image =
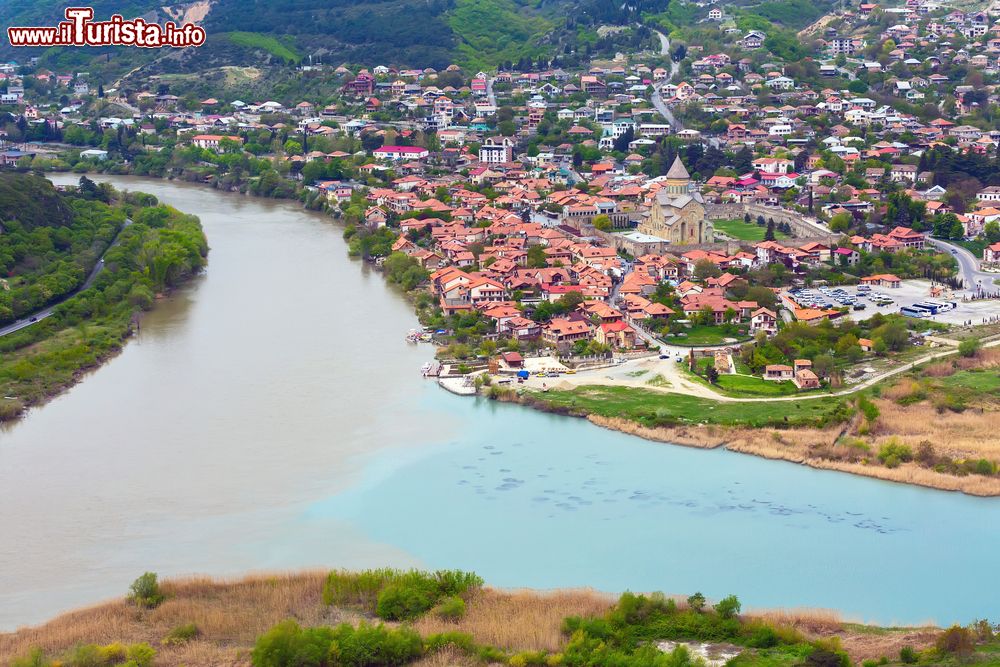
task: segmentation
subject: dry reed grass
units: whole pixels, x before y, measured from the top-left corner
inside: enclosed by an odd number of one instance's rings
[[[541,650],[556,651],[566,642],[560,630],[563,619],[568,616],[594,617],[606,613],[616,602],[612,597],[590,590],[563,590],[552,592],[518,591],[504,591],[486,588],[478,592],[470,599],[465,616],[459,622],[448,622],[429,614],[415,624],[415,629],[423,635],[455,630],[471,634],[477,643],[512,650]]]
[[[15,657],[27,654],[33,647],[40,647],[49,655],[58,655],[78,644],[89,643],[105,644],[117,641],[125,643],[148,642],[158,649],[157,665],[204,665],[245,664],[245,655],[258,635],[283,619],[291,617],[306,625],[339,622],[338,614],[322,605],[321,592],[326,572],[303,572],[254,575],[235,580],[216,580],[205,578],[177,579],[163,582],[162,588],[169,598],[156,609],[143,610],[122,599],[67,613],[43,625],[0,635],[0,664],[7,664]],[[176,626],[194,622],[201,633],[198,638],[181,646],[159,646],[162,639]]]
[[[321,594],[325,572],[260,574],[232,580],[197,578],[167,581],[162,584],[170,598],[155,610],[142,610],[121,599],[64,614],[41,626],[0,635],[0,666],[38,646],[51,656],[59,656],[80,643],[148,642],[157,648],[157,667],[250,667],[249,653],[257,636],[281,620],[294,617],[303,626],[328,625],[361,620],[357,614],[323,606]],[[569,590],[548,592],[487,590],[477,592],[468,603],[466,616],[456,624],[428,616],[418,621],[415,628],[424,635],[448,630],[469,633],[477,642],[512,650],[559,650],[565,641],[559,630],[566,616],[601,616],[614,606],[613,597],[590,590]],[[810,638],[840,636],[844,647],[856,661],[895,654],[906,644],[921,648],[934,642],[935,628],[891,630],[846,626],[834,611],[802,609],[752,612],[747,618],[794,629]],[[418,667],[471,666],[476,662],[451,648],[417,662]],[[160,641],[173,627],[193,621],[202,633],[198,638],[180,646],[163,646]]]
[[[591,414],[587,416],[588,421],[599,426],[633,435],[650,440],[693,447],[711,449],[725,444],[725,436],[727,429],[715,426],[689,427],[682,426],[674,427],[646,427],[628,419],[595,415]]]

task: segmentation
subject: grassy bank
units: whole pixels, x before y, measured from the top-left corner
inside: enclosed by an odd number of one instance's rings
[[[187,579],[163,582],[150,605],[122,598],[60,616],[44,625],[0,635],[0,664],[39,667],[59,663],[65,666],[124,664],[124,660],[82,661],[90,655],[123,655],[127,649],[145,646],[156,655],[147,663],[164,666],[253,665],[257,667],[304,665],[510,665],[514,667],[561,665],[635,665],[695,667],[692,651],[702,648],[739,654],[728,664],[747,667],[846,665],[868,660],[894,666],[911,660],[923,665],[995,664],[1000,652],[991,630],[981,624],[942,632],[936,628],[885,628],[846,623],[831,611],[743,612],[736,596],[708,602],[703,596],[623,595],[619,598],[587,590],[545,592],[510,591],[474,586],[462,592],[460,610],[444,613],[440,605],[403,623],[382,620],[381,611],[371,612],[362,600],[396,599],[401,590],[418,595],[422,582],[439,582],[450,573],[394,573],[378,570],[364,573],[312,572],[259,575],[236,580]],[[329,605],[330,579],[337,578],[346,597]],[[657,645],[664,640],[686,645],[684,649]],[[364,651],[357,652],[359,638],[364,638]]]
[[[822,426],[847,419],[844,401],[805,401],[785,402],[763,401],[726,402],[682,394],[672,394],[636,388],[590,385],[568,390],[552,390],[530,394],[529,401],[551,411],[580,415],[595,415],[603,417],[625,419],[650,428],[705,424],[723,426],[765,427],[770,426]]]

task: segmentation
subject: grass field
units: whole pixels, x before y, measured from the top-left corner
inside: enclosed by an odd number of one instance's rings
[[[784,396],[798,393],[798,388],[790,381],[777,382],[765,380],[759,377],[742,375],[721,375],[718,379],[718,386],[728,394],[739,395],[766,396]]]
[[[737,333],[726,333],[720,326],[696,325],[684,331],[686,335],[682,337],[666,336],[662,339],[669,344],[688,346],[715,345],[725,344],[729,338],[741,342],[749,339],[748,335]]]
[[[670,394],[631,387],[596,386],[588,385],[569,390],[555,390],[533,394],[534,398],[551,406],[573,409],[605,417],[629,419],[647,427],[683,423],[707,423],[736,426],[800,425],[804,426],[818,424],[838,407],[840,401],[814,400],[787,402],[751,401],[743,402],[726,402],[680,394]]]
[[[713,221],[713,225],[716,230],[738,240],[752,241],[754,242],[763,241],[766,233],[766,226],[759,226],[753,222],[747,223],[741,219],[733,219],[731,220],[721,220]],[[776,230],[775,235],[775,239],[788,238],[785,234]]]
[[[295,52],[288,46],[272,36],[253,32],[232,32],[227,34],[229,39],[233,44],[244,47],[261,49],[279,58],[289,61],[297,62],[301,60],[301,56]]]

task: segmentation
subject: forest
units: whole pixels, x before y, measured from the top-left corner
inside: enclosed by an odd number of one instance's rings
[[[53,205],[50,219],[33,212],[3,222],[5,229],[18,229],[17,233],[0,235],[0,256],[16,258],[14,269],[5,280],[17,286],[3,291],[10,304],[23,309],[30,298],[57,299],[45,290],[62,289],[63,296],[76,288],[75,281],[88,272],[103,251],[104,269],[97,274],[92,285],[58,304],[50,317],[0,338],[0,420],[15,418],[28,406],[39,403],[74,383],[81,371],[95,366],[119,349],[134,326],[138,312],[152,308],[157,296],[179,286],[205,266],[209,247],[198,218],[158,203],[155,197],[141,193],[120,193],[82,177],[79,186],[60,194],[42,177],[25,174],[5,174],[3,182],[9,189],[36,193]]]

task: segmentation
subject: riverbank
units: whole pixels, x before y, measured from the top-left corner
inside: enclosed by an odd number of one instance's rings
[[[77,215],[83,215],[88,205],[105,214],[116,213],[127,219],[81,289],[53,307],[48,307],[36,322],[0,337],[0,421],[9,421],[22,417],[27,409],[45,403],[79,382],[84,376],[118,354],[139,326],[139,314],[151,308],[159,298],[187,282],[204,267],[209,249],[198,218],[156,203],[155,198],[133,193],[126,194],[96,189],[103,200],[87,199],[96,195],[81,192],[76,196],[57,194],[50,183],[34,176],[14,175],[28,182],[41,182],[56,196],[73,204]]]
[[[1000,408],[1000,349],[990,347],[971,358],[955,357],[933,363],[839,401],[714,401],[704,397],[631,387],[586,384],[520,392],[497,388],[489,390],[488,397],[563,415],[582,417],[596,425],[654,441],[707,449],[722,447],[740,453],[883,480],[984,497],[1000,497],[1000,477],[997,473],[1000,445],[995,438],[995,417]]]
[[[42,625],[0,635],[0,664],[9,664],[36,649],[46,656],[64,655],[80,645],[149,644],[156,652],[156,666],[251,665],[250,654],[258,637],[281,621],[292,617],[304,628],[379,620],[350,607],[326,606],[321,598],[326,571],[305,571],[290,573],[259,574],[232,580],[201,578],[176,579],[162,582],[161,589],[166,601],[152,609],[141,608],[123,597],[61,615]],[[565,649],[570,638],[563,630],[567,617],[590,619],[606,616],[615,606],[617,597],[591,590],[513,591],[486,587],[469,594],[462,617],[451,621],[428,613],[413,622],[412,628],[422,636],[445,632],[468,634],[476,644],[493,647],[509,654],[528,652],[554,653]],[[837,641],[854,663],[886,656],[894,662],[905,645],[917,651],[930,649],[941,630],[932,627],[886,628],[848,623],[833,612],[818,610],[783,610],[779,611],[751,611],[740,617],[744,624],[775,627],[782,638],[797,634],[807,641]],[[487,664],[474,657],[451,651],[424,657],[416,665],[476,665]],[[793,664],[780,659],[776,664]],[[677,598],[683,607],[684,595]]]

